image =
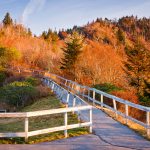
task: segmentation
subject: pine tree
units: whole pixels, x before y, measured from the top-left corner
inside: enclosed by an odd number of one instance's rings
[[[145,85],[144,96],[149,98],[150,100],[150,81],[145,81]]]
[[[61,68],[62,70],[66,71],[66,73],[72,77],[73,77],[74,81],[76,79],[75,75],[76,69],[76,64],[78,60],[79,56],[82,51],[83,45],[83,37],[81,34],[80,36],[78,32],[73,31],[72,35],[71,35],[67,38],[65,43],[66,45],[66,47],[62,49],[64,54],[64,58],[62,58],[61,65],[62,65]]]
[[[31,32],[30,28],[28,28],[28,32],[27,30],[29,36],[32,36],[32,32]]]
[[[13,21],[12,18],[11,18],[9,13],[7,12],[3,20],[3,24],[5,27],[8,26],[13,25]]]
[[[130,85],[136,88],[137,89],[137,93],[139,97],[140,97],[144,96],[145,86],[146,88],[145,81],[150,73],[150,51],[143,46],[145,45],[143,45],[137,41],[134,47],[132,48],[126,48],[126,52],[128,59],[126,63],[125,64],[126,69],[125,70],[127,74],[129,81]]]
[[[41,37],[45,39],[47,39],[47,32],[45,31],[43,31]]]
[[[125,34],[124,33],[120,28],[117,33],[118,40],[122,43],[125,44]]]

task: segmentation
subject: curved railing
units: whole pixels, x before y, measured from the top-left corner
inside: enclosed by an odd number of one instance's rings
[[[130,120],[144,127],[147,131],[147,135],[150,136],[150,108],[145,106],[139,105],[123,99],[107,93],[96,89],[94,88],[89,88],[91,87],[81,85],[75,82],[64,78],[55,74],[49,73],[51,72],[46,72],[38,70],[30,70],[30,71],[39,73],[43,78],[47,80],[47,82],[48,82],[52,80],[56,82],[57,84],[62,86],[68,90],[88,100],[88,101],[93,103],[93,105],[100,105],[102,109],[104,107],[105,107],[113,111],[114,112],[116,117],[119,115],[121,115],[125,120],[125,121],[127,125],[129,120]],[[142,111],[146,113],[143,117],[145,116],[145,121],[141,121],[135,118],[129,114],[129,107]],[[117,108],[118,104],[116,103],[119,103],[124,106],[125,111],[123,112],[122,112],[118,109]],[[105,103],[104,102],[104,98],[108,98],[110,102],[112,102],[113,105],[111,106]],[[98,99],[95,97],[100,97],[100,100],[96,100]],[[24,68],[21,69],[24,70]]]

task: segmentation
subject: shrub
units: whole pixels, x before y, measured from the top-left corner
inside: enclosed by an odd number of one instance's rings
[[[4,81],[6,77],[6,74],[4,72],[0,72],[0,87]]]
[[[147,95],[147,97],[141,96],[139,98],[141,104],[145,106],[150,107],[150,99]]]
[[[33,86],[36,86],[40,84],[40,82],[37,78],[29,77],[25,80],[25,81],[29,83]]]
[[[103,84],[99,84],[92,86],[95,88],[104,92],[111,93],[113,91],[118,91],[122,90],[122,89],[110,83],[105,83]]]
[[[40,85],[36,87],[37,92],[38,90],[37,94],[38,92],[37,96],[38,98],[42,97],[46,97],[50,95],[50,89],[44,86]]]
[[[21,82],[23,82],[25,79],[25,77],[20,75],[13,75],[8,77],[7,77],[4,83],[5,84],[9,84],[16,81]]]
[[[33,99],[36,97],[37,93],[37,92],[36,88],[31,85],[30,83],[26,82],[16,82],[18,81],[11,83],[1,88],[0,93],[0,99],[9,104],[10,105],[16,106],[17,107],[21,106],[25,106],[31,103],[32,103]]]

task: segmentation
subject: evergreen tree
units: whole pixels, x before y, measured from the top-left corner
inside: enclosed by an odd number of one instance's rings
[[[41,37],[45,39],[47,39],[47,32],[45,31],[43,31]]]
[[[13,25],[13,21],[12,18],[11,18],[9,13],[7,12],[3,20],[3,25],[6,26]]]
[[[126,69],[125,70],[128,76],[129,81],[130,85],[135,87],[137,89],[137,93],[139,97],[143,97],[144,95],[145,88],[146,86],[145,81],[150,73],[150,51],[143,46],[145,45],[143,45],[137,41],[134,47],[132,48],[126,48],[126,52],[128,59],[126,63],[125,64]]]
[[[124,33],[120,28],[117,33],[118,40],[122,43],[125,44],[125,34]]]
[[[29,36],[32,36],[32,32],[31,32],[30,28],[28,28],[28,32],[27,30]]]
[[[145,85],[144,96],[149,98],[150,100],[150,81],[145,81]]]
[[[78,58],[81,52],[82,52],[83,42],[83,36],[81,35],[79,35],[79,33],[74,31],[66,40],[65,45],[66,43],[66,47],[62,49],[64,54],[64,58],[62,59],[61,66],[62,64],[61,69],[65,71],[66,71],[66,73],[72,77],[73,77],[74,81],[76,79],[75,75],[76,69],[76,64],[78,60]]]

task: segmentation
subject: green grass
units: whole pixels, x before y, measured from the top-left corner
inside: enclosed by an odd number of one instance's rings
[[[56,114],[54,115],[48,115],[44,116],[34,117],[29,118],[29,131],[32,131],[47,128],[53,127],[60,126],[64,125],[64,115],[62,114]],[[65,107],[60,103],[60,101],[53,96],[55,95],[51,95],[51,96],[44,98],[43,98],[31,105],[24,108],[18,111],[25,112],[33,111],[44,110],[53,109]],[[23,132],[24,130],[24,119],[14,118],[15,119],[11,119],[5,118],[0,120],[0,132]],[[52,133],[43,135],[35,136],[29,138],[28,143],[35,143],[54,140],[64,138],[63,130],[58,132]],[[18,144],[25,143],[24,140],[24,138],[0,138],[0,144],[13,144],[17,143]],[[87,128],[76,128],[78,129],[73,129],[68,131],[70,137],[75,136],[77,136],[83,134],[87,134],[88,132]],[[73,124],[78,122],[77,115],[73,115],[72,113],[68,113],[68,124]]]

